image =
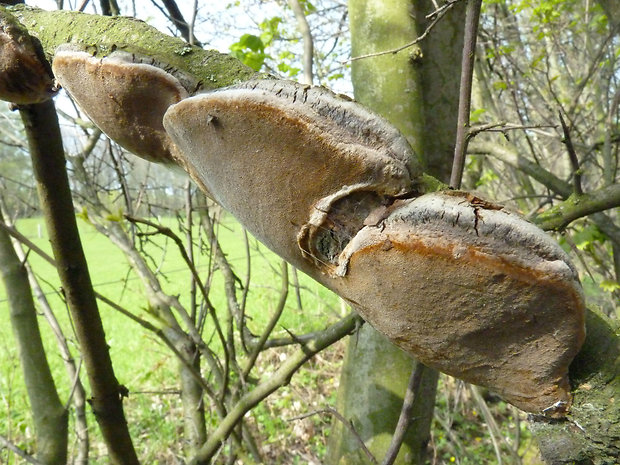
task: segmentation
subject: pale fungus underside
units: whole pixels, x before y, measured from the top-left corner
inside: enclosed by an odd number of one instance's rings
[[[463,192],[431,192],[407,142],[388,122],[355,103],[325,90],[280,80],[249,81],[227,88],[192,96],[197,81],[189,74],[169,73],[165,63],[122,51],[97,58],[73,45],[57,49],[52,65],[57,79],[99,128],[122,146],[148,160],[181,165],[207,194],[227,209],[272,250],[347,300],[364,318],[397,345],[430,366],[470,382],[489,387],[523,410],[555,416],[564,415],[571,401],[567,369],[584,340],[584,301],[577,273],[560,247],[539,229],[504,208]],[[35,101],[51,94],[44,72],[40,83],[15,90],[19,76],[31,72],[32,60],[20,60],[22,39],[0,24],[0,98],[18,103]]]

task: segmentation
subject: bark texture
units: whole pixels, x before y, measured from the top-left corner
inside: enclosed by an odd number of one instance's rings
[[[34,422],[36,438],[36,459],[47,465],[64,465],[67,460],[67,441],[68,413],[63,406],[58,395],[46,357],[39,329],[36,312],[25,266],[19,259],[14,249],[10,238],[4,229],[0,227],[0,274],[4,283],[9,302],[11,324],[14,333]]]
[[[111,464],[137,464],[138,460],[130,438],[122,407],[123,389],[115,377],[84,254],[78,232],[66,170],[64,154],[56,112],[52,100],[19,108],[26,131],[39,196],[65,297],[71,313],[92,390],[92,397],[89,401],[108,447]]]

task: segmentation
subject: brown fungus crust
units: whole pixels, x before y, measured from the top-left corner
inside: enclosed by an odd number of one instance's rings
[[[53,81],[53,76],[49,64],[45,59],[37,43],[19,23],[11,17],[3,15],[0,19],[0,99],[17,104],[33,104],[42,102],[50,98],[56,91]]]
[[[177,163],[176,148],[164,130],[162,122],[163,116],[168,107],[186,97],[188,93],[176,78],[157,67],[143,63],[134,63],[135,59],[129,54],[122,52],[115,52],[104,58],[96,58],[85,52],[66,47],[59,49],[55,54],[52,66],[57,79],[89,117],[102,131],[121,146],[144,159],[155,162],[168,164]]]

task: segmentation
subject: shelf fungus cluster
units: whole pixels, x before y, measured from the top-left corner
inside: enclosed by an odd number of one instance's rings
[[[129,150],[150,160],[181,165],[210,197],[234,214],[248,230],[278,254],[344,298],[372,325],[400,347],[432,367],[473,383],[489,387],[523,410],[555,416],[564,415],[571,401],[567,368],[584,340],[584,301],[576,271],[561,248],[538,228],[503,208],[462,191],[430,191],[408,143],[388,122],[353,102],[323,89],[279,80],[257,80],[194,96],[190,86],[164,66],[118,51],[102,59],[69,47],[57,51],[52,65],[56,78],[103,131]]]

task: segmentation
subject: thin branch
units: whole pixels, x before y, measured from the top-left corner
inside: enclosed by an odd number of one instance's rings
[[[310,85],[313,83],[313,68],[314,46],[312,34],[303,8],[299,1],[300,0],[288,0],[288,3],[294,14],[297,21],[298,27],[302,35],[304,48],[303,61],[303,72],[304,74],[303,83]]]
[[[50,100],[41,104],[20,106],[19,108],[26,132],[33,165],[34,176],[37,182],[42,209],[44,213],[52,247],[58,264],[57,269],[67,300],[83,355],[92,393],[90,403],[102,432],[112,464],[139,464],[130,436],[122,405],[122,388],[115,376],[87,265],[77,227],[67,173],[65,167],[65,159],[57,116],[53,102]]]
[[[281,316],[284,309],[288,294],[289,281],[288,278],[288,267],[286,261],[282,260],[281,264],[282,286],[281,284],[280,298],[275,312],[261,336],[257,344],[255,345],[242,374],[243,378],[246,379],[253,367],[263,347]]]
[[[549,128],[554,129],[558,127],[555,125],[537,124],[525,125],[510,123],[501,120],[500,122],[481,124],[470,127],[467,137],[470,141],[479,134],[483,132],[499,132],[505,135],[507,131],[517,130],[540,129],[544,129]]]
[[[31,455],[26,452],[10,441],[4,436],[0,434],[0,444],[3,447],[8,449],[14,453],[27,462],[33,465],[44,465],[43,463],[36,459]]]
[[[562,141],[566,147],[573,170],[573,186],[575,194],[579,195],[583,194],[582,186],[581,181],[581,173],[578,158],[571,138],[570,131],[564,119],[561,110],[558,114],[560,119],[564,137]]]
[[[423,374],[426,366],[419,362],[415,362],[415,365],[412,371],[404,398],[400,415],[389,447],[383,460],[382,465],[393,465],[397,457],[411,421],[411,414],[414,406],[414,402],[420,386]]]
[[[545,230],[562,230],[573,221],[589,215],[611,209],[620,207],[620,184],[614,184],[598,190],[580,195],[575,194],[567,199],[544,212],[536,216],[533,220],[539,227]]]
[[[434,18],[422,34],[412,41],[399,47],[389,50],[367,54],[351,58],[351,59],[342,63],[350,63],[359,60],[397,53],[413,46],[425,39],[436,25],[454,5],[463,0],[449,0],[446,4],[436,10],[427,17],[434,17]]]
[[[351,421],[346,419],[342,414],[332,407],[328,407],[326,408],[317,410],[310,412],[288,419],[287,421],[301,420],[316,415],[325,413],[333,415],[338,420],[348,429],[359,444],[361,449],[372,464],[378,465],[378,461],[367,447]]]
[[[456,140],[454,152],[454,157],[450,181],[450,187],[454,189],[459,189],[461,185],[467,149],[470,118],[472,84],[474,67],[476,43],[480,12],[482,0],[468,0],[466,12],[464,39],[459,97],[459,103],[457,123]]]
[[[276,370],[274,374],[240,398],[236,404],[210,435],[208,440],[190,461],[191,465],[207,465],[228,437],[242,420],[244,415],[264,399],[279,388],[289,383],[291,378],[300,367],[317,353],[353,332],[361,318],[357,314],[352,313],[324,330],[322,335],[310,343],[299,348]]]
[[[168,13],[168,17],[185,40],[187,43],[201,47],[202,45],[193,34],[193,27],[190,26],[184,18],[175,0],[162,0],[163,3]],[[152,3],[161,10],[155,1],[151,0]]]

